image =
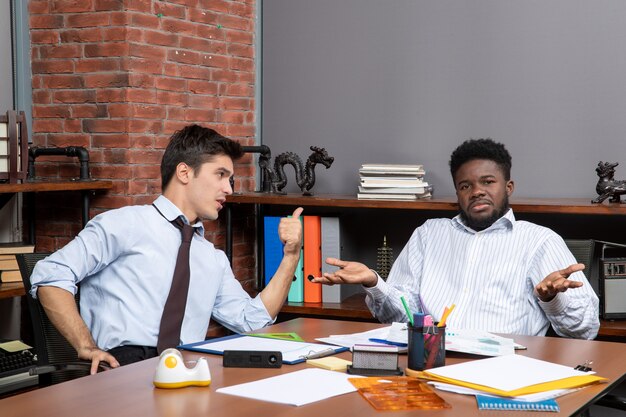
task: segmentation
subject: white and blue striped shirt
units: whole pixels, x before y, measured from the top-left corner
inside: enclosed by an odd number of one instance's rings
[[[395,262],[386,282],[380,279],[375,287],[367,288],[367,305],[380,322],[406,321],[407,317],[400,298],[403,294],[409,303],[411,311],[418,311],[420,293],[425,310],[438,320],[446,307],[454,303],[456,307],[447,320],[447,325],[454,329],[476,329],[493,332],[528,335],[544,335],[551,323],[558,335],[591,339],[596,336],[599,328],[599,300],[582,272],[573,273],[568,279],[582,281],[584,285],[559,294],[549,302],[541,302],[534,294],[534,287],[551,273],[577,262],[560,236],[550,229],[524,221],[516,221],[511,209],[506,214],[485,230],[477,232],[465,226],[459,215],[452,219],[430,219],[417,228]]]

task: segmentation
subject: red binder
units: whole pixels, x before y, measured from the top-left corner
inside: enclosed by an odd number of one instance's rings
[[[321,220],[320,216],[303,216],[303,221],[304,243],[303,247],[304,257],[304,302],[322,303],[322,288],[321,284],[314,283],[309,280],[309,277],[317,277],[321,276]]]

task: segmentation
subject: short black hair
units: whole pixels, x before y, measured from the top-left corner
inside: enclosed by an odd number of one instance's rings
[[[483,139],[471,139],[467,140],[457,147],[452,153],[449,163],[453,180],[457,172],[460,167],[467,162],[479,159],[490,160],[496,163],[501,169],[506,181],[510,181],[510,175],[512,164],[512,159],[509,153],[503,144],[496,142],[489,138]]]
[[[215,155],[228,155],[233,161],[238,159],[244,154],[241,145],[237,142],[223,136],[212,129],[193,124],[185,127],[172,135],[164,153],[161,164],[162,189],[165,190],[172,178],[179,163],[183,162],[196,171],[203,163],[211,161]]]

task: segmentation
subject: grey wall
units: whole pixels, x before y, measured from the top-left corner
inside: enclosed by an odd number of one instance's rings
[[[6,112],[6,110],[14,108],[13,101],[13,66],[11,42],[11,12],[10,3],[6,1],[2,1],[0,5],[0,57],[3,57],[0,60],[0,112]]]
[[[448,196],[454,193],[447,166],[450,153],[464,138],[490,137],[505,143],[513,156],[513,174],[517,197],[595,197],[596,167],[599,160],[620,161],[616,176],[626,180],[626,2],[619,0],[436,0],[264,0],[262,10],[262,74],[261,141],[271,147],[274,156],[290,149],[306,159],[309,145],[325,146],[336,161],[328,171],[318,166],[315,193],[356,193],[359,165],[365,162],[390,163],[424,163],[427,173],[426,180],[435,186],[435,195]],[[295,191],[292,168],[287,167],[291,191]]]

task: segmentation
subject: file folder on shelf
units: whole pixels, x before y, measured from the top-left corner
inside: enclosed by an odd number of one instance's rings
[[[277,270],[283,256],[283,245],[279,238],[278,231],[278,227],[281,217],[275,216],[264,216],[264,285],[267,285]]]
[[[322,285],[310,281],[311,278],[321,276],[321,220],[320,216],[303,216],[304,232],[304,288],[304,302],[322,303]]]
[[[339,268],[326,264],[325,259],[329,257],[341,259],[341,254],[340,225],[338,217],[321,217],[321,269],[322,273],[327,272],[333,272]],[[342,295],[343,285],[324,285],[322,288],[322,302],[340,303],[343,299]]]

